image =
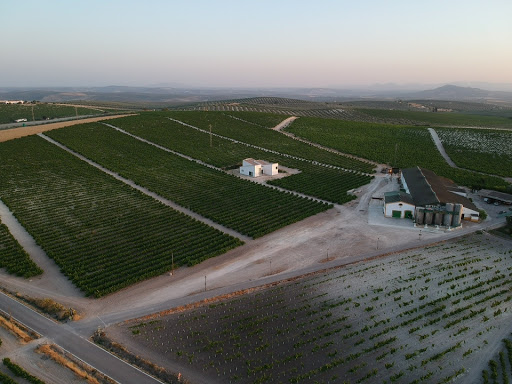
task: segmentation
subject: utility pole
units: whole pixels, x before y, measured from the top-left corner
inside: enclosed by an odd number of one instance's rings
[[[398,143],[396,143],[395,146],[395,153],[393,166],[397,167],[395,166],[397,166],[396,163],[397,155]]]
[[[35,121],[34,112],[34,105],[32,105],[32,120]]]
[[[377,246],[376,248],[378,251],[379,247],[379,241],[380,237],[378,237],[377,240]]]
[[[206,291],[206,274],[205,277],[205,284],[204,282],[205,286],[205,293]]]
[[[174,261],[173,252],[171,253],[172,259],[172,266],[171,275],[175,274],[174,273]]]
[[[78,115],[77,108],[75,105],[75,111],[76,117],[78,120]]]

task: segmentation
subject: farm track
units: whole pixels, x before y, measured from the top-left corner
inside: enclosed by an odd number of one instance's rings
[[[453,168],[459,168],[451,159],[444,148],[444,147],[437,133],[434,129],[429,127],[428,129],[437,148],[440,153],[449,165]]]
[[[37,135],[51,143],[68,152],[83,161],[122,182],[137,190],[154,199],[175,210],[185,214],[212,227],[241,240],[246,242],[252,240],[252,239],[229,228],[223,226],[192,211],[177,204],[172,201],[161,196],[141,186],[98,164],[45,135],[41,133]]]

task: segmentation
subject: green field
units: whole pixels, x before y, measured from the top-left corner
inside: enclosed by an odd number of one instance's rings
[[[240,240],[227,235],[157,202],[151,198],[116,180],[43,139],[35,136],[0,143],[0,196],[21,223],[73,283],[88,295],[102,296],[134,283],[169,271],[172,267],[171,253],[177,266],[187,264],[191,265],[223,253],[241,244]]]
[[[483,175],[468,171],[451,168],[438,151],[427,128],[419,127],[410,127],[386,124],[379,124],[308,118],[301,118],[292,124],[287,130],[297,135],[329,147],[375,161],[402,168],[419,166],[433,170],[439,175],[447,177],[459,184],[478,189],[483,188],[503,190],[509,185],[501,178]]]
[[[413,111],[390,110],[384,109],[357,109],[358,112],[375,118],[395,120],[408,120],[412,123],[429,124],[439,126],[462,126],[481,127],[512,128],[512,117],[495,115],[488,113],[483,114],[450,112],[439,112],[435,113],[431,112]]]
[[[16,119],[25,118],[29,121],[33,121],[32,108],[34,113],[34,120],[39,120],[52,119],[56,118],[69,117],[88,115],[96,115],[104,113],[100,108],[96,109],[93,109],[85,107],[78,107],[59,105],[41,103],[36,104],[29,104],[17,105],[19,104],[10,105],[0,104],[0,124],[13,123]]]
[[[48,132],[49,136],[89,158],[160,195],[196,212],[212,220],[235,230],[240,233],[256,238],[330,208],[327,204],[320,203],[276,190],[212,169],[137,140],[102,124],[97,123],[65,128]]]
[[[12,236],[6,226],[0,222],[0,268],[5,268],[8,273],[27,278],[42,274],[43,272],[32,260],[26,252]]]
[[[303,173],[268,182],[278,186],[332,202],[342,204],[356,197],[346,192],[352,189],[357,188],[370,182],[371,178],[361,174],[318,165],[308,161],[263,150],[219,137],[212,137],[210,147],[210,135],[170,120],[157,114],[145,114],[140,116],[134,116],[116,120],[112,124],[136,135],[168,148],[224,169],[236,168],[241,165],[243,159],[250,157],[275,162],[290,168],[298,169]],[[324,160],[337,164],[349,165],[352,163],[346,163],[346,157],[322,151],[330,156]],[[242,134],[244,129],[255,129],[250,125],[240,123]],[[277,139],[291,140],[279,134]],[[365,164],[357,161],[356,165]],[[199,114],[194,111],[193,116]]]
[[[205,130],[209,130],[209,126],[212,125],[212,132],[247,143],[248,143],[281,153],[323,163],[364,172],[372,172],[373,165],[347,157],[323,150],[291,138],[287,137],[280,133],[267,128],[252,124],[248,124],[232,118],[225,113],[219,112],[168,112],[163,116],[168,116]],[[264,123],[268,119],[264,116],[263,120],[258,119],[258,113],[241,113],[238,115],[257,124]],[[238,116],[237,113],[230,112],[229,115]]]
[[[506,177],[512,177],[512,131],[483,129],[466,129],[444,128],[435,128],[447,153],[454,162],[460,167],[490,174],[494,174]]]

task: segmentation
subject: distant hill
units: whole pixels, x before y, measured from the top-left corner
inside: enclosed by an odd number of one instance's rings
[[[496,101],[512,101],[512,92],[496,91],[490,91],[477,88],[467,87],[462,87],[454,85],[445,85],[434,89],[407,94],[404,98],[416,99],[420,100],[423,99],[432,100],[430,99],[441,100],[475,101],[483,101],[487,102]]]
[[[257,97],[274,97],[298,99],[309,101],[326,102],[344,102],[356,100],[384,100],[393,101],[397,99],[408,100],[435,100],[476,102],[512,106],[512,92],[483,90],[479,88],[465,87],[453,85],[445,85],[434,89],[417,91],[401,89],[386,84],[374,89],[296,88],[184,88],[168,86],[152,87],[124,86],[83,87],[9,88],[0,88],[0,100],[4,99],[51,102],[64,102],[79,101],[86,102],[95,101],[125,103],[138,103],[146,105],[181,105],[194,103]]]

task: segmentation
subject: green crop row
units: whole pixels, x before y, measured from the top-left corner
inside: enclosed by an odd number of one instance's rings
[[[27,253],[13,237],[6,226],[0,222],[0,268],[5,268],[8,273],[27,278],[42,274],[44,272],[33,261]]]
[[[142,142],[101,124],[88,124],[51,131],[49,136],[107,168],[164,197],[203,216],[251,237],[259,237],[290,224],[328,209],[328,205],[269,188],[205,166]]]
[[[20,222],[73,283],[88,295],[102,296],[134,283],[171,270],[173,253],[175,265],[193,264],[225,252],[241,244],[238,240],[159,203],[147,196],[118,181],[41,138],[34,136],[0,143],[0,196]]]

